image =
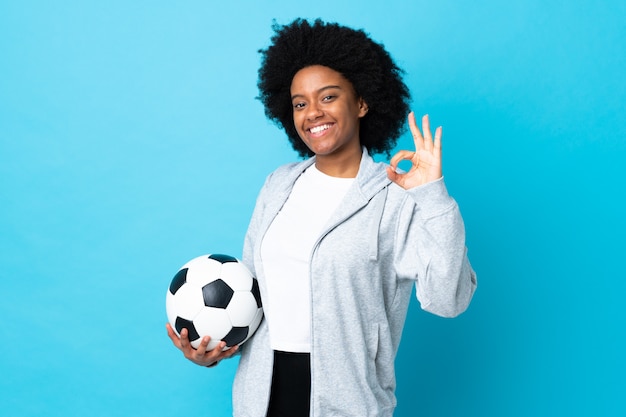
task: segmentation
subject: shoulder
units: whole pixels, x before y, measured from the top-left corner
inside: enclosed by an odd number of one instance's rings
[[[394,185],[388,177],[386,169],[387,164],[375,161],[364,148],[363,157],[361,163],[357,179],[361,192],[366,199],[370,199],[375,195],[383,191],[394,189]]]
[[[279,166],[267,176],[264,184],[263,189],[280,189],[289,188],[302,172],[313,163],[314,159],[307,159],[307,160],[289,163]]]
[[[308,161],[300,161],[298,162],[293,162],[285,164],[279,166],[271,172],[268,176],[268,178],[279,177],[289,174],[300,169],[301,166]]]

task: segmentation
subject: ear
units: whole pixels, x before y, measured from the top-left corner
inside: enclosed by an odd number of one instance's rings
[[[361,118],[365,116],[368,113],[369,109],[368,105],[362,97],[361,96],[358,100],[359,104],[359,112],[358,117]]]

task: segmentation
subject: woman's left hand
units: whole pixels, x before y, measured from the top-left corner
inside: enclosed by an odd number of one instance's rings
[[[387,169],[388,178],[395,183],[406,189],[416,187],[436,180],[442,177],[441,139],[442,133],[442,127],[436,128],[434,139],[431,134],[428,115],[422,116],[422,125],[423,135],[416,124],[415,116],[412,111],[408,117],[409,126],[414,139],[415,147],[416,151],[401,150],[393,156]],[[403,160],[410,160],[412,165],[408,172],[404,173],[400,173],[396,172],[397,164]]]

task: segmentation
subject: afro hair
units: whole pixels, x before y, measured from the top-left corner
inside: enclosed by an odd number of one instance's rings
[[[397,66],[382,44],[376,43],[363,31],[350,28],[334,23],[326,23],[318,19],[311,24],[304,19],[297,19],[287,25],[273,24],[274,35],[268,48],[260,50],[261,64],[258,74],[259,100],[263,103],[266,116],[273,122],[284,129],[294,149],[303,157],[314,155],[300,138],[294,126],[290,89],[293,76],[303,68],[315,65],[326,66],[342,74],[353,86],[358,97],[362,97],[369,107],[368,114],[360,120],[360,143],[372,154],[390,152],[403,132],[409,107],[410,93],[402,79],[403,71]]]

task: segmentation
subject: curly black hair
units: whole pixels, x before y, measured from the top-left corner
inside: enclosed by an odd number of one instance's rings
[[[382,44],[376,43],[362,30],[357,30],[334,23],[326,23],[318,19],[311,24],[305,19],[297,19],[287,25],[273,24],[274,35],[268,48],[259,50],[262,58],[258,74],[259,100],[264,104],[266,117],[284,129],[293,147],[303,157],[314,155],[300,138],[293,123],[293,111],[290,92],[291,83],[295,74],[303,68],[315,65],[326,66],[342,74],[353,86],[357,95],[367,103],[369,111],[360,121],[360,143],[372,154],[389,153],[404,130],[406,116],[409,110],[410,93],[402,78],[403,72],[395,63]]]

